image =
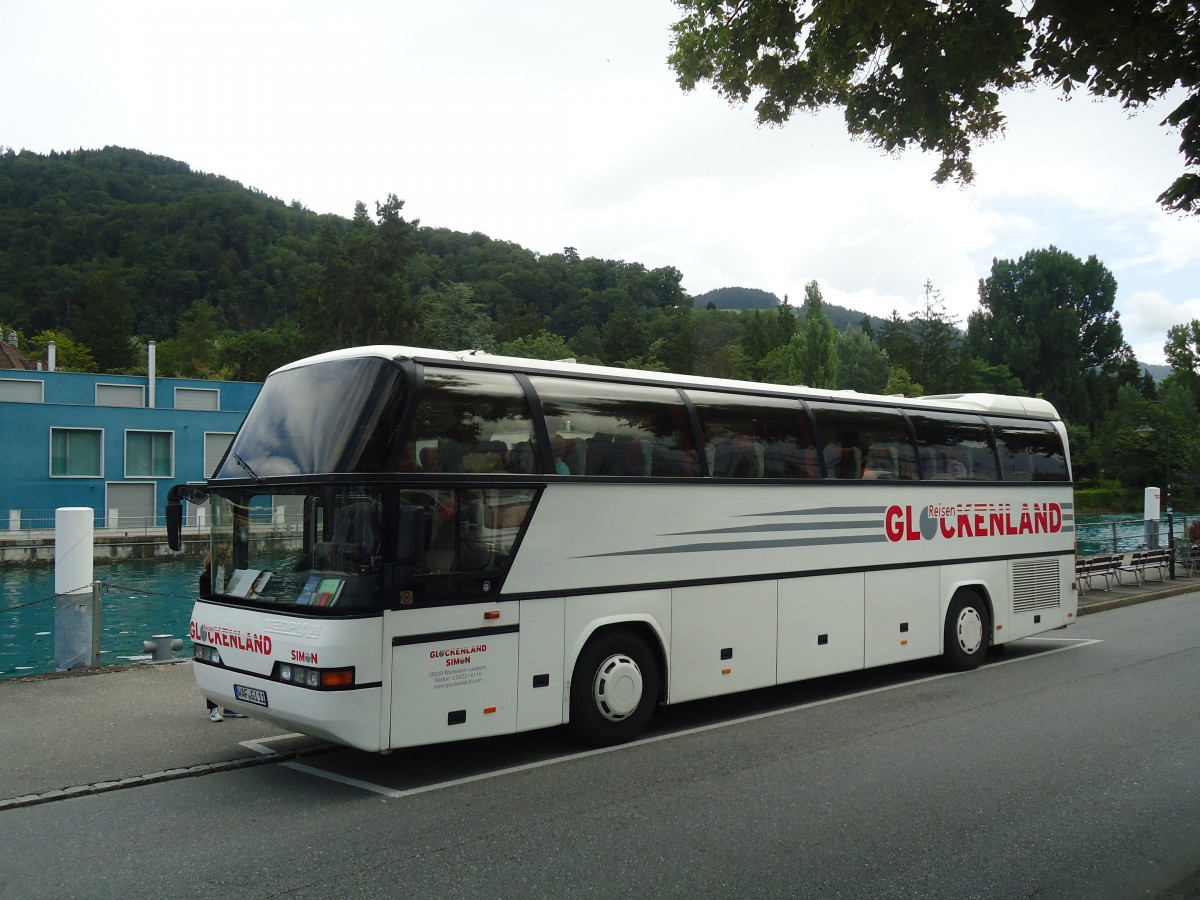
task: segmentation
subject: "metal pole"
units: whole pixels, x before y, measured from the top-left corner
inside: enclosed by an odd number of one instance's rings
[[[1172,580],[1176,580],[1174,527],[1173,511],[1171,491],[1172,473],[1169,435],[1170,431],[1168,418],[1165,428],[1166,469],[1167,473],[1166,490],[1169,561],[1169,573]],[[1164,405],[1164,415],[1166,410]]]
[[[90,666],[96,668],[100,666],[101,625],[101,610],[102,606],[101,593],[101,582],[95,580],[92,584],[92,624],[91,637]]]
[[[1156,405],[1162,408],[1164,416],[1166,464],[1166,493],[1169,559],[1168,564],[1170,579],[1176,579],[1173,511],[1171,493],[1172,472],[1169,435],[1170,437],[1170,424],[1169,413],[1164,403],[1158,400],[1146,400],[1143,409],[1151,405]],[[1141,424],[1136,430],[1144,437],[1151,437],[1155,431],[1148,423],[1144,415]]]

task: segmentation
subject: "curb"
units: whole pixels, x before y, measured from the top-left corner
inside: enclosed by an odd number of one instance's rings
[[[37,794],[25,795],[7,799],[0,799],[0,813],[7,810],[37,805],[74,797],[94,795],[129,788],[269,764],[282,762],[319,755],[334,749],[330,744],[288,752],[273,752],[259,756],[227,760],[168,770],[111,781],[60,788]]]
[[[1113,609],[1130,606],[1152,601],[1200,591],[1200,585],[1190,584],[1177,584],[1154,591],[1114,597],[1087,603],[1079,602],[1078,607],[1078,616],[1081,616]]]

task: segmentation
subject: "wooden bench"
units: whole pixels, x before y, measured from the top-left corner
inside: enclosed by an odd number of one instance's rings
[[[1124,559],[1124,555],[1101,555],[1081,559],[1077,559],[1075,572],[1078,586],[1082,589],[1085,585],[1088,590],[1094,589],[1093,579],[1103,579],[1104,587],[1100,589],[1107,591],[1111,589],[1111,579]]]
[[[1156,571],[1160,574],[1158,580],[1165,581],[1167,576],[1170,564],[1170,549],[1154,549],[1133,551],[1123,555],[1122,561],[1116,570],[1119,585],[1125,583],[1121,573],[1131,573],[1134,578],[1134,584],[1145,583],[1148,571]]]
[[[1142,582],[1146,581],[1148,571],[1155,570],[1159,572],[1158,580],[1165,581],[1170,567],[1171,552],[1168,548],[1143,551],[1141,566],[1141,572]]]
[[[1135,586],[1141,582],[1142,560],[1144,552],[1139,550],[1125,553],[1116,569],[1116,575],[1119,584],[1125,584],[1122,573],[1128,573],[1132,575]]]

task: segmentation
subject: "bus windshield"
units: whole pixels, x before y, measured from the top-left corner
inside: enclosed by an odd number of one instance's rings
[[[395,427],[406,396],[403,370],[389,360],[373,357],[329,361],[320,365],[300,366],[271,374],[214,478],[259,478],[321,473],[377,473],[387,471]]]
[[[269,607],[288,607],[300,613],[337,614],[379,609],[382,568],[382,491],[377,487],[342,484],[277,488],[268,493],[251,490],[212,494],[212,594]]]

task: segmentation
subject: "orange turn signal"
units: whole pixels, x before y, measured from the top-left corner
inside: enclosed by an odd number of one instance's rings
[[[341,688],[354,686],[354,672],[353,668],[346,668],[344,669],[337,669],[323,670],[321,673],[321,685],[325,688]]]

